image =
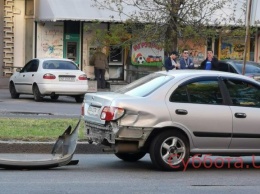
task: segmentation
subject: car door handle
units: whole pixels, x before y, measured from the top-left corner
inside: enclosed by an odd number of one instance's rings
[[[246,118],[246,114],[244,113],[235,113],[235,117],[238,118]]]
[[[32,74],[32,78],[34,75],[35,74]]]
[[[25,77],[25,75],[22,76]]]
[[[181,115],[187,115],[188,113],[188,111],[183,109],[176,109],[175,112],[176,114]]]

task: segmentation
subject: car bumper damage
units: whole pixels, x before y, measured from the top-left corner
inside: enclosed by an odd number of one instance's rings
[[[71,126],[68,127],[61,136],[59,136],[53,147],[52,151],[49,157],[49,158],[39,160],[39,159],[22,160],[6,159],[0,158],[0,168],[11,169],[46,169],[64,166],[67,165],[77,164],[79,162],[77,161],[72,161],[73,156],[76,149],[78,137],[79,125],[81,120],[80,118],[77,124],[73,130],[71,130]]]
[[[119,126],[116,122],[110,122],[109,124],[103,125],[99,125],[95,123],[87,122],[85,122],[86,136],[89,143],[98,145],[102,144],[105,145],[110,146],[115,153],[122,152],[135,152],[139,151],[139,149],[143,147],[145,142],[153,129],[154,128],[144,127],[123,126]]]

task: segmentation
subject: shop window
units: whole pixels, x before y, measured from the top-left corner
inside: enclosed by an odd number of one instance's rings
[[[115,47],[111,46],[110,48],[109,61],[109,62],[116,63],[122,63],[122,48],[120,47]]]

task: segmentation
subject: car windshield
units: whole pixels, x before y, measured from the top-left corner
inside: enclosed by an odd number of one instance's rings
[[[172,76],[156,73],[152,73],[154,74],[150,74],[131,83],[123,87],[116,91],[114,92],[119,93],[121,93],[129,95],[134,96],[144,97],[150,94],[160,87],[173,78]]]
[[[55,69],[70,70],[78,70],[78,68],[74,63],[70,61],[58,60],[47,60],[43,62],[43,69]]]
[[[245,73],[247,74],[254,73],[260,73],[260,64],[251,62],[247,62],[246,65]],[[235,62],[234,64],[238,70],[241,75],[242,73],[243,64],[238,62]]]

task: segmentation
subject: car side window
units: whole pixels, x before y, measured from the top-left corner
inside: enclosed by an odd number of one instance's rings
[[[207,80],[202,81],[197,81],[186,84],[179,87],[174,91],[170,98],[171,103],[172,102],[186,103],[205,104],[222,104],[223,100],[220,90],[219,85],[217,80]]]
[[[37,71],[39,64],[38,60],[32,60],[28,62],[20,72],[22,73],[27,72],[37,72]]]
[[[251,83],[244,80],[230,79],[225,79],[224,82],[229,92],[230,96],[231,99],[234,106],[238,106],[255,107],[260,107],[260,88],[257,86]]]

